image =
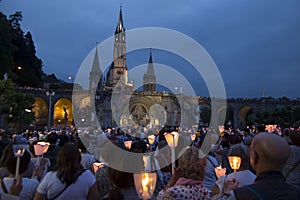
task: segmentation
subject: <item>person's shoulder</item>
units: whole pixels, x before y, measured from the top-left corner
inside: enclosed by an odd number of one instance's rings
[[[87,176],[95,178],[94,174],[90,171],[92,170],[86,169],[85,168],[81,175],[82,176]]]
[[[46,173],[43,179],[43,180],[46,179],[51,179],[53,177],[57,177],[56,174],[57,176],[57,172],[55,171],[50,171]]]
[[[39,183],[39,181],[35,179],[24,177],[23,178],[23,184],[25,185],[29,184],[32,185],[35,184],[33,185],[38,185]]]

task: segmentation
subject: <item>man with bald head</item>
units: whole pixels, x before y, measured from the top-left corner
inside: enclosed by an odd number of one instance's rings
[[[250,162],[253,168],[257,172],[257,177],[254,183],[250,185],[238,188],[237,189],[238,183],[233,180],[227,181],[224,187],[224,192],[222,196],[223,199],[255,200],[256,199],[274,200],[279,199],[300,199],[300,190],[297,188],[285,182],[284,178],[281,172],[289,155],[289,148],[288,144],[284,139],[277,135],[270,133],[265,132],[256,135],[253,139],[250,150]],[[233,188],[233,192],[231,191]]]

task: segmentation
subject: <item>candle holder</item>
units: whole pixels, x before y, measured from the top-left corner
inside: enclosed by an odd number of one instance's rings
[[[40,156],[47,152],[48,149],[50,145],[50,143],[46,142],[36,142],[38,143],[34,145],[34,149],[35,153],[36,156]]]
[[[130,140],[128,141],[124,141],[124,144],[126,148],[130,150],[131,149],[132,141]]]
[[[136,190],[139,197],[140,198],[144,200],[151,199],[153,195],[155,189],[156,183],[157,174],[154,172],[149,173],[145,172],[141,172],[143,173],[135,173],[134,176],[134,181]]]
[[[176,148],[178,143],[179,133],[174,131],[170,133],[165,133],[164,135],[166,140],[168,144],[171,149],[172,163],[172,174],[176,173],[175,172],[175,146]]]
[[[198,136],[194,133],[190,135],[191,141],[191,146],[193,146],[196,138]]]
[[[50,145],[50,143],[41,141],[39,142],[37,142],[34,146],[34,151],[36,156],[38,156],[38,161],[37,165],[39,168],[41,161],[41,157],[40,157],[41,155],[43,158],[43,154],[46,153]]]
[[[24,155],[25,151],[28,147],[28,145],[26,144],[14,144],[13,147],[14,156],[17,158],[16,168],[15,177],[17,178],[19,174],[20,160],[20,158]]]
[[[151,152],[153,149],[153,145],[155,141],[156,137],[155,135],[150,135],[148,136],[149,148]]]
[[[99,169],[104,167],[104,163],[102,162],[95,162],[92,164],[94,173],[95,175],[96,173]]]
[[[155,137],[156,139],[155,135],[149,135],[148,137],[148,141],[151,146],[155,141]]]
[[[215,166],[215,171],[217,178],[221,178],[220,177],[225,175],[226,173],[226,168],[222,168],[221,164],[220,166],[216,167]]]
[[[228,156],[229,162],[231,167],[234,171],[234,177],[236,180],[236,170],[239,169],[241,162],[241,157],[237,156]]]

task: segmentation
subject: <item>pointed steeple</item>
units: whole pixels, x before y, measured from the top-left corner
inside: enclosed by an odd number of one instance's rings
[[[100,68],[99,60],[98,55],[98,51],[96,46],[94,58],[91,71],[90,72],[89,83],[90,81],[89,85],[89,89],[92,91],[96,91],[94,90],[98,87],[98,83],[100,79],[102,74]]]
[[[147,71],[143,76],[143,90],[146,91],[155,92],[156,90],[156,77],[154,71],[153,63],[152,58],[152,51],[150,48],[150,53],[148,65]]]
[[[149,59],[148,64],[147,74],[149,75],[153,75],[154,77],[154,71],[152,57],[152,51],[150,48],[150,55]]]
[[[99,62],[98,53],[97,46],[96,48],[94,58],[93,64],[92,67],[91,72],[93,73],[97,72],[96,73],[100,72],[100,66]]]
[[[125,30],[123,23],[122,10],[122,6],[120,6],[120,9],[118,22],[115,32],[115,34],[118,34],[126,31]]]

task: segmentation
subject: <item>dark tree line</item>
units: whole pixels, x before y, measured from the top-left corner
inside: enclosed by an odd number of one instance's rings
[[[36,56],[36,52],[34,43],[30,32],[24,33],[21,27],[20,23],[22,20],[22,13],[18,12],[8,17],[1,12],[0,13],[0,75],[1,79],[5,76],[7,76],[13,80],[13,82],[20,86],[41,87],[42,85],[42,77],[45,75],[42,69],[42,61]]]
[[[300,118],[300,107],[296,107],[294,108],[287,106],[288,107],[278,108],[274,109],[255,113],[256,121],[257,123],[262,124],[279,124],[284,127],[297,126],[299,126]]]

